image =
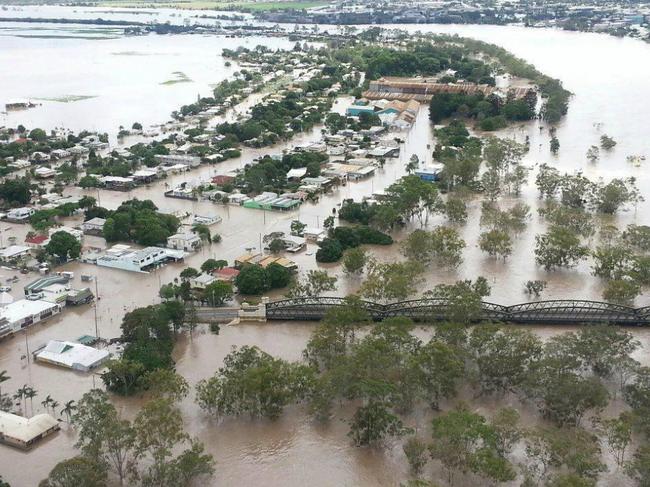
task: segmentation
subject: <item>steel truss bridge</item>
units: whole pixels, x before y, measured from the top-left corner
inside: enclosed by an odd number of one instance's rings
[[[597,301],[581,300],[547,300],[506,306],[482,301],[481,313],[474,321],[484,321],[547,325],[560,324],[604,324],[638,326],[650,326],[650,307],[636,308]],[[406,317],[419,322],[448,321],[450,314],[449,302],[445,299],[428,298],[387,304],[381,304],[368,301],[359,301],[360,305],[365,309],[373,320],[378,321],[393,317]],[[317,321],[322,319],[329,310],[350,304],[344,298],[330,297],[305,297],[277,301],[266,304],[266,319],[285,321]]]

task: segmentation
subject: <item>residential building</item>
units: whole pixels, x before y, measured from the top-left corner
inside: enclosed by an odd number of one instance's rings
[[[45,235],[41,235],[37,234],[37,235],[28,236],[25,240],[25,242],[30,248],[35,249],[41,248],[45,246],[49,241],[49,237]]]
[[[84,234],[95,235],[99,236],[103,235],[103,230],[106,220],[102,218],[96,217],[82,223],[81,227]]]
[[[201,246],[201,240],[199,236],[193,233],[188,232],[186,233],[178,233],[168,237],[167,242],[167,247],[173,249],[179,250],[183,250],[187,252],[192,252],[198,250]]]
[[[190,284],[192,288],[201,289],[205,289],[209,285],[218,280],[216,277],[210,274],[201,274],[194,278],[190,279]]]
[[[31,250],[29,246],[16,245],[12,245],[7,247],[0,250],[0,261],[8,262],[9,261],[15,261],[21,258],[28,256]]]
[[[29,449],[40,440],[54,433],[60,429],[58,421],[48,414],[38,414],[29,419],[0,410],[0,442],[15,447],[26,450]]]
[[[430,166],[426,166],[416,170],[415,173],[419,178],[426,181],[434,182],[440,180],[440,174],[444,167],[442,164],[435,164]]]
[[[213,275],[217,278],[217,280],[229,282],[233,282],[238,275],[239,275],[240,271],[232,267],[225,267],[221,269],[217,269],[213,271]]]
[[[35,169],[34,172],[35,176],[42,179],[52,178],[52,177],[56,176],[56,172],[54,169],[47,167],[43,166]]]
[[[101,350],[78,343],[66,341],[50,340],[46,346],[35,354],[35,360],[83,372],[87,372],[101,365],[109,359],[111,354],[106,350]]]
[[[15,208],[8,211],[6,218],[7,220],[18,223],[23,223],[28,221],[29,219],[35,212],[34,208],[24,207],[19,208]]]

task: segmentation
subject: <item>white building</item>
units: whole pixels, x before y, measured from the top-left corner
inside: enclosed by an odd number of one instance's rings
[[[15,260],[28,255],[30,251],[30,246],[14,245],[9,246],[0,250],[0,260],[4,261],[8,261]]]
[[[167,242],[167,247],[173,249],[179,250],[183,250],[187,252],[195,251],[199,249],[201,245],[201,240],[199,236],[193,233],[187,232],[189,233],[178,233],[168,237]]]
[[[53,169],[46,167],[42,166],[44,167],[39,167],[33,171],[36,177],[44,179],[49,178],[56,176],[56,171]]]
[[[101,365],[110,358],[110,353],[105,350],[101,350],[78,343],[65,341],[54,340],[50,340],[46,346],[36,354],[36,360],[71,369],[86,372]]]
[[[106,251],[106,254],[99,257],[95,260],[96,265],[135,272],[145,272],[168,261],[178,261],[184,258],[184,251],[155,247],[148,247],[140,250],[132,249],[127,245],[116,245]]]
[[[104,226],[106,222],[106,220],[102,218],[96,217],[84,222],[81,226],[83,233],[93,235],[102,235]]]
[[[11,221],[20,222],[25,222],[34,214],[35,210],[33,208],[25,207],[20,208],[15,208],[10,210],[7,214],[7,219]]]
[[[0,334],[12,333],[44,320],[61,312],[61,307],[57,304],[41,300],[32,300],[22,299],[6,305],[0,311],[0,320],[8,326],[3,333],[0,327]]]
[[[6,412],[0,410],[0,442],[22,449],[29,449],[38,441],[59,430],[59,425],[58,421],[48,414],[38,414],[29,419]]]
[[[209,285],[217,281],[216,277],[210,274],[201,274],[196,277],[191,279],[190,283],[193,288],[201,289],[205,289]]]

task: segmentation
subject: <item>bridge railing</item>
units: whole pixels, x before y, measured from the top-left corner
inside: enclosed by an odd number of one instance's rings
[[[594,323],[645,326],[650,325],[650,307],[636,308],[598,301],[582,300],[546,300],[517,304],[508,306],[487,302],[481,302],[481,312],[476,321],[495,321],[528,324]],[[449,319],[452,303],[442,298],[424,298],[387,304],[377,303],[369,301],[357,301],[358,305],[367,311],[372,319],[379,321],[391,317],[403,316],[418,321],[444,321]],[[333,308],[345,306],[349,303],[348,299],[335,297],[303,297],[276,301],[266,304],[266,319],[271,320],[320,320]]]

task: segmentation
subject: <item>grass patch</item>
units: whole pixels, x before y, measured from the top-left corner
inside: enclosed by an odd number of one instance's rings
[[[161,83],[159,84],[164,85],[174,85],[180,83],[192,82],[192,81],[185,73],[178,71],[172,73],[173,77],[173,78],[168,80]]]

